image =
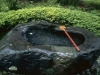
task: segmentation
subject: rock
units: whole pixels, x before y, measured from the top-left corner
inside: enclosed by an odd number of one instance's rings
[[[80,48],[80,51],[77,51],[68,38],[62,30],[59,30],[59,24],[56,24],[50,23],[46,21],[36,21],[27,23],[23,24],[20,24],[14,27],[0,42],[0,70],[8,72],[10,72],[18,74],[44,75],[74,75],[79,74],[88,69],[89,68],[91,68],[96,61],[99,56],[100,52],[100,38],[89,31],[82,28],[76,27],[70,27],[66,28],[69,34]]]

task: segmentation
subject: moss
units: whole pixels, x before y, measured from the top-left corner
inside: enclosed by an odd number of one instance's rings
[[[1,12],[0,15],[0,27],[4,27],[6,25],[7,27],[11,27],[17,25],[15,24],[23,23],[31,21],[40,20],[46,20],[50,22],[56,23],[63,24],[67,26],[76,26],[81,27],[87,29],[91,31],[97,35],[100,36],[100,17],[92,14],[88,14],[90,13],[80,11],[67,9],[59,7],[58,8],[56,7],[35,7],[33,8],[28,9],[26,8],[27,9],[22,9],[15,11],[10,11],[6,13],[5,12]]]
[[[44,69],[46,68],[40,68],[42,74],[45,75],[53,75],[54,71],[52,68]]]

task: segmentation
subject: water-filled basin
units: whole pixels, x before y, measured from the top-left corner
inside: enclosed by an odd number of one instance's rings
[[[22,34],[23,39],[32,44],[33,45],[51,45],[60,46],[73,47],[73,45],[67,36],[64,32],[65,31],[59,30],[59,31],[48,28],[40,28],[36,26],[32,26],[34,27],[29,27],[26,32],[25,30]],[[77,45],[80,45],[84,43],[85,39],[84,35],[80,33],[70,32],[68,32],[71,37]]]

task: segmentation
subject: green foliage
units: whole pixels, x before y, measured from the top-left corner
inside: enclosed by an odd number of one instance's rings
[[[15,10],[19,9],[18,4],[18,0],[5,0],[6,5],[7,5],[10,10]]]
[[[87,7],[91,9],[100,9],[100,0],[82,0],[82,3]]]
[[[32,4],[31,2],[33,1],[30,1],[31,4],[28,4],[30,5],[25,7],[27,8],[31,8],[29,7],[33,8],[31,7],[43,6],[41,7],[46,6],[44,7],[48,6],[47,7],[49,6],[54,7],[52,6],[57,7],[62,7],[60,5],[56,3],[56,0],[46,0],[46,2],[42,2],[44,1],[40,2],[34,3],[34,0]]]
[[[28,21],[42,20],[46,20],[50,22],[56,23],[63,24],[67,26],[76,26],[80,27],[85,28],[93,32],[97,35],[100,36],[100,17],[96,16],[95,15],[80,11],[67,9],[59,7],[60,8],[54,7],[36,7],[34,8],[27,9],[22,9],[15,11],[14,10],[12,11],[6,12],[8,13],[1,12],[0,15],[0,27],[5,27],[3,26],[8,25],[10,27],[17,24],[21,23],[30,22]]]
[[[100,10],[92,10],[89,12],[95,15],[100,17]]]
[[[80,0],[57,0],[57,3],[60,3],[62,5],[70,5],[77,6],[78,5]]]
[[[54,71],[52,68],[44,69],[46,68],[40,68],[42,75],[53,75]]]
[[[46,2],[48,0],[30,0],[28,1],[33,1],[34,3],[39,2]]]
[[[0,12],[3,11],[8,11],[8,8],[5,3],[4,0],[0,0]]]

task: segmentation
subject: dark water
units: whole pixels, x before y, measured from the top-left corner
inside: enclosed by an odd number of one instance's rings
[[[52,45],[61,46],[65,46],[72,47],[73,46],[71,42],[64,32],[62,31],[52,31],[44,29],[33,29],[35,28],[28,30],[25,32],[24,31],[22,35],[23,37],[26,41],[31,43],[33,45]],[[82,34],[74,33],[69,33],[69,34],[75,42],[77,45],[81,45],[84,41],[85,40],[83,35]]]

